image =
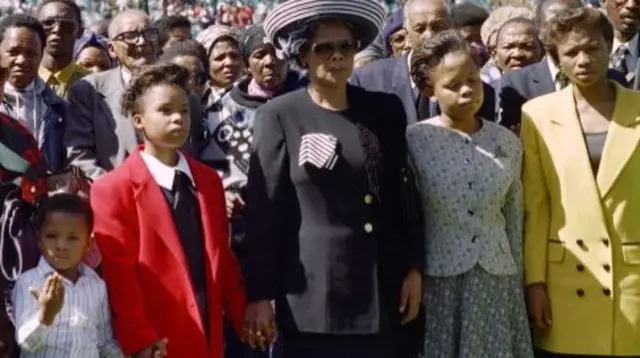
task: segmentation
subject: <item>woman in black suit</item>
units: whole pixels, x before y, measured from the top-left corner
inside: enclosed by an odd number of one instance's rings
[[[276,320],[283,339],[285,357],[305,358],[324,357],[395,357],[395,333],[399,324],[416,318],[421,301],[422,238],[411,229],[419,230],[420,224],[410,220],[420,217],[416,206],[403,198],[412,197],[412,178],[407,171],[405,133],[406,122],[402,104],[395,96],[367,91],[347,84],[352,71],[354,55],[374,39],[384,18],[384,11],[377,3],[367,0],[322,1],[314,0],[290,0],[277,6],[268,16],[264,24],[267,35],[285,58],[296,60],[309,74],[309,87],[276,98],[258,109],[254,124],[253,150],[248,177],[246,256],[242,257],[250,303],[246,316],[246,336],[250,344],[260,345],[272,338]],[[275,318],[271,302],[275,302]]]

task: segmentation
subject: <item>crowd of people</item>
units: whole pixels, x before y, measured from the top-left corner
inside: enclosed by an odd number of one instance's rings
[[[233,26],[223,19],[194,35],[193,21],[182,15],[167,15],[155,21],[144,11],[125,9],[110,20],[84,24],[82,10],[73,0],[43,0],[30,14],[16,13],[0,18],[0,275],[0,357],[255,358],[511,358],[640,357],[640,221],[634,217],[640,210],[640,91],[640,0],[604,0],[599,10],[581,0],[541,0],[535,5],[504,5],[491,10],[473,3],[452,4],[444,0],[409,0],[391,14],[376,0],[285,0],[270,10],[259,24]]]

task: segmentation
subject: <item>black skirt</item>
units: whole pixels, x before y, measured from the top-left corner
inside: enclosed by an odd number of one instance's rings
[[[320,334],[308,333],[298,333],[294,335],[287,335],[283,336],[283,353],[282,358],[352,358],[356,357],[379,358],[395,358],[394,349],[394,342],[392,337],[380,334],[366,335],[354,335],[350,334],[344,335]]]

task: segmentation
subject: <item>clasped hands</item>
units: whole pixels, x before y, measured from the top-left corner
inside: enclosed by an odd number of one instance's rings
[[[278,332],[273,307],[269,300],[262,300],[248,304],[245,313],[245,321],[243,341],[253,349],[265,350],[268,346],[276,341],[278,336]],[[402,315],[402,324],[405,324],[413,320],[417,317],[421,303],[422,293],[422,278],[420,274],[417,270],[411,270],[404,279],[401,291],[400,304],[399,310]]]

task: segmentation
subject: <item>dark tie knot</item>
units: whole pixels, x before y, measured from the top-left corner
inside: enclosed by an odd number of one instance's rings
[[[564,88],[569,84],[569,79],[565,73],[561,72],[559,72],[556,76],[556,80],[562,90]]]
[[[174,176],[173,191],[175,192],[179,192],[182,188],[182,190],[187,189],[191,189],[193,186],[191,180],[188,176],[187,174],[180,170],[175,169],[175,172]]]

